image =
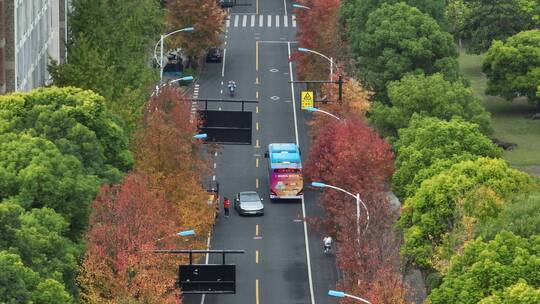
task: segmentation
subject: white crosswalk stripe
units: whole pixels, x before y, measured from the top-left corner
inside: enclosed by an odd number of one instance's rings
[[[195,119],[197,114],[197,103],[196,101],[192,101],[190,120],[190,124],[191,122],[192,124]],[[195,84],[193,93],[192,98],[197,99],[198,97],[199,88],[199,84]]]
[[[258,23],[257,20],[257,15],[253,14],[231,14],[230,18],[226,20],[225,27],[250,27],[252,28],[257,27],[262,28],[264,27],[269,28],[274,27],[279,28],[280,26],[285,27],[296,27],[296,15],[258,15]]]

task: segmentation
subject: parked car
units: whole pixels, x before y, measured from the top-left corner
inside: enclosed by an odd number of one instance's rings
[[[233,7],[235,3],[234,4],[234,0],[220,0],[218,1],[221,7],[221,8],[232,7]]]
[[[264,206],[260,197],[257,192],[253,191],[247,191],[243,192],[238,192],[234,200],[234,207],[239,215],[264,215]]]
[[[222,62],[223,58],[223,51],[221,48],[217,47],[213,47],[208,50],[206,58],[206,62]]]

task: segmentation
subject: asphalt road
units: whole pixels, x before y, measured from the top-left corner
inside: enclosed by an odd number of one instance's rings
[[[244,249],[246,254],[227,256],[227,263],[236,264],[237,280],[236,295],[184,295],[184,303],[193,304],[286,303],[337,303],[335,299],[327,296],[328,289],[334,289],[337,276],[334,257],[322,254],[322,235],[308,227],[302,220],[303,213],[309,216],[322,215],[316,204],[316,193],[306,190],[305,200],[271,202],[269,198],[267,165],[264,156],[268,144],[274,142],[298,142],[303,153],[302,157],[305,162],[309,148],[306,121],[311,114],[301,112],[299,102],[301,85],[293,85],[289,83],[294,66],[288,62],[289,56],[298,46],[295,40],[297,26],[290,1],[238,0],[238,3],[251,3],[251,6],[238,6],[230,10],[230,20],[224,25],[226,30],[224,38],[225,57],[224,64],[213,63],[206,65],[196,87],[196,98],[227,98],[227,82],[232,79],[238,84],[235,98],[258,99],[259,103],[246,106],[246,110],[253,111],[253,145],[225,145],[214,158],[215,178],[220,184],[220,196],[232,199],[238,191],[256,190],[264,199],[265,215],[261,217],[240,217],[233,209],[229,218],[220,215],[210,240],[211,249]],[[240,105],[227,103],[211,104],[210,109],[240,110]],[[208,263],[221,263],[221,256],[209,256]]]

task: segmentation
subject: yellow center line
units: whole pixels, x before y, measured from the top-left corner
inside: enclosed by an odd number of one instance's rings
[[[259,236],[259,226],[260,225],[256,224],[256,236]]]
[[[256,122],[256,129],[258,132],[259,128],[259,122]]]
[[[256,113],[259,113],[259,108],[260,107],[256,106]]]
[[[259,252],[257,249],[256,252],[255,260],[258,265],[259,262]]]
[[[256,166],[258,169],[259,165],[259,158],[256,158]]]
[[[260,188],[259,187],[259,180],[260,179],[256,178],[256,189]]]
[[[256,91],[256,99],[259,99],[259,93],[260,92]]]
[[[259,41],[256,41],[256,71],[258,71],[259,67]]]
[[[255,286],[256,292],[256,304],[259,304],[260,303],[259,294],[259,280],[257,279],[255,280],[256,288]]]
[[[255,84],[260,84],[258,75],[256,78]]]
[[[260,148],[259,144],[259,140],[257,138],[256,141],[255,148]]]

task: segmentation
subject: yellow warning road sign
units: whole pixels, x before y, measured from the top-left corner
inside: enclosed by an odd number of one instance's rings
[[[314,103],[314,98],[313,91],[301,91],[301,109],[304,109],[309,107],[313,107]]]

